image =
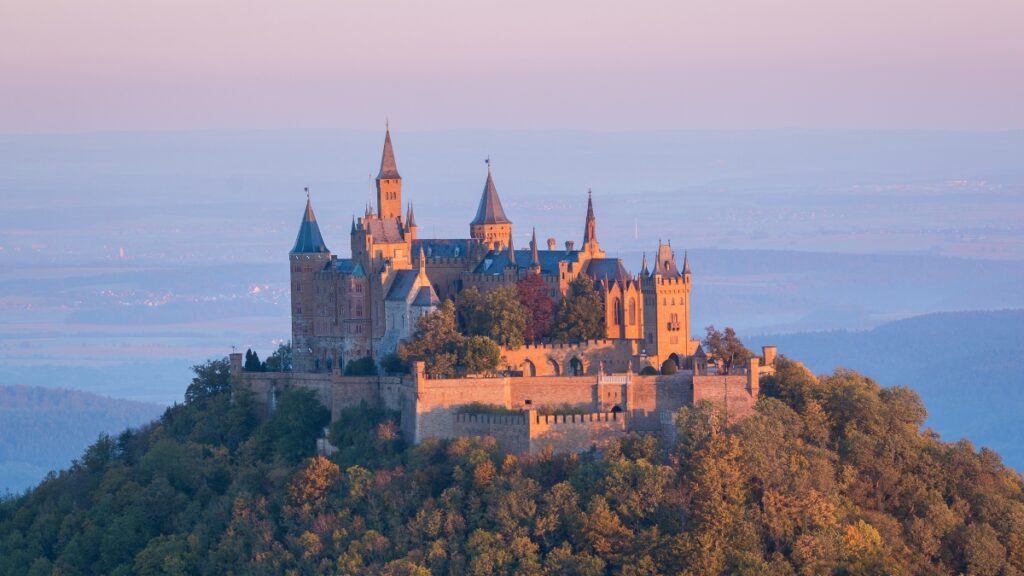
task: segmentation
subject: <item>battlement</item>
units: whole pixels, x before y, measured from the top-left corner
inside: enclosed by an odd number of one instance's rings
[[[495,438],[503,450],[509,453],[536,453],[548,448],[560,453],[586,451],[593,447],[602,447],[626,433],[626,415],[615,412],[599,412],[576,414],[539,414],[535,409],[518,413],[504,414],[464,413],[455,415],[453,430],[455,436],[486,436]]]
[[[567,424],[574,424],[585,425],[596,422],[613,422],[625,418],[620,412],[595,412],[594,413],[568,414],[536,414],[534,420],[536,424],[554,425]]]

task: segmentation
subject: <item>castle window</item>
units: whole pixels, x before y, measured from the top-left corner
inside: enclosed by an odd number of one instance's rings
[[[629,325],[636,325],[636,317],[637,313],[635,300],[631,298],[629,302]]]

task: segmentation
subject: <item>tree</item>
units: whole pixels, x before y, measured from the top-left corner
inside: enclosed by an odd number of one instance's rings
[[[592,279],[584,274],[580,274],[571,284],[556,315],[554,330],[554,337],[561,342],[580,340],[600,339],[606,337],[605,311],[602,299],[595,287]]]
[[[674,360],[670,358],[664,361],[661,366],[661,374],[666,375],[670,375],[678,373],[678,366]]]
[[[726,327],[723,333],[718,331],[712,324],[706,327],[706,337],[704,342],[710,354],[722,360],[724,372],[728,374],[731,368],[741,366],[748,359],[754,357],[753,353],[744,346],[731,327]]]
[[[273,372],[286,372],[292,370],[292,347],[290,342],[279,344],[277,349],[269,356],[264,363],[265,370]]]
[[[521,303],[518,288],[514,285],[505,285],[481,294],[476,287],[468,288],[459,294],[457,305],[457,315],[464,334],[470,336],[487,336],[502,346],[512,349],[519,348],[524,342],[524,335],[530,320],[530,311]]]
[[[246,350],[245,361],[243,366],[244,370],[252,372],[259,372],[263,370],[263,366],[257,354],[251,348]]]
[[[495,370],[500,360],[500,348],[490,339],[483,336],[469,336],[463,340],[460,350],[460,365],[464,367],[469,374],[477,374],[491,372]]]
[[[454,376],[460,350],[464,338],[457,328],[455,305],[448,299],[437,309],[417,319],[415,331],[410,341],[402,345],[399,352],[404,361],[423,360],[426,364],[426,372],[433,376],[449,377]]]
[[[257,439],[264,452],[279,457],[289,463],[295,463],[315,453],[316,440],[322,436],[323,430],[330,420],[330,412],[318,399],[315,391],[303,388],[289,388],[282,393],[271,416],[256,432]]]
[[[219,394],[231,392],[230,364],[227,358],[216,360],[211,360],[203,364],[192,366],[195,376],[185,392],[185,403],[195,403]]]
[[[391,374],[403,374],[409,371],[408,363],[397,353],[389,353],[382,358],[380,365],[384,373]]]
[[[372,357],[367,356],[359,359],[349,361],[346,365],[343,373],[348,376],[366,376],[375,375],[378,373],[377,366]]]
[[[531,273],[519,281],[517,285],[519,300],[522,305],[529,313],[528,321],[523,334],[526,341],[531,342],[539,341],[550,334],[554,317],[555,303],[549,295],[549,289],[540,274]]]

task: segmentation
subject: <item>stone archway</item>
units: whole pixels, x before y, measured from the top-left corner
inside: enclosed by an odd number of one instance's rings
[[[528,359],[523,362],[521,368],[524,376],[529,377],[535,377],[537,374],[537,370],[535,364],[530,360]]]
[[[585,373],[583,363],[578,357],[574,356],[569,360],[569,374],[575,376],[582,375]]]
[[[549,358],[547,362],[549,369],[553,375],[557,376],[561,375],[561,370],[559,365],[557,361],[553,359]]]

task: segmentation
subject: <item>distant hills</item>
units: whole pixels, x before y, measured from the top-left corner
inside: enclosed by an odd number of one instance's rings
[[[80,391],[52,388],[0,385],[0,492],[19,492],[40,482],[49,471],[64,469],[103,433],[116,434],[127,428],[140,426],[158,417],[166,409],[158,405],[106,397]]]
[[[838,367],[852,368],[875,379],[884,386],[905,385],[920,393],[929,412],[927,423],[947,439],[967,438],[977,445],[991,447],[1002,455],[1007,465],[1024,470],[1024,420],[1020,413],[1024,400],[1024,310],[995,311],[939,313],[888,323],[868,331],[834,331],[759,336],[746,339],[749,345],[776,344],[782,354],[802,361],[816,373],[829,372]]]

